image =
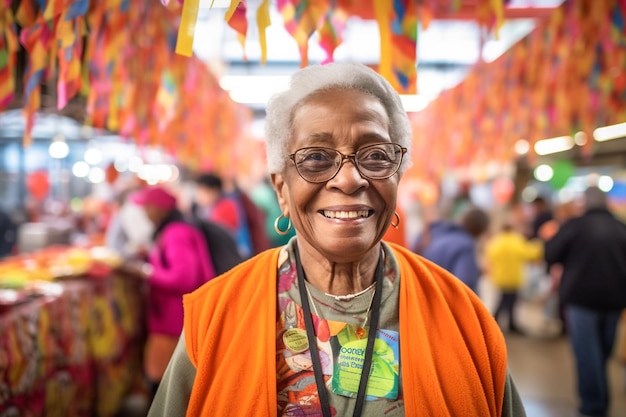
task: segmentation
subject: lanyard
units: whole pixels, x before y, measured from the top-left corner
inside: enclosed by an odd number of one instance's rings
[[[304,272],[301,263],[297,246],[294,249],[296,260],[298,285],[302,306],[307,336],[315,378],[317,388],[323,417],[331,417],[329,395],[324,382],[323,374],[310,307],[305,282]],[[365,398],[367,383],[372,365],[374,342],[375,342],[379,319],[382,294],[383,274],[383,255],[381,251],[375,274],[376,286],[371,312],[370,327],[367,342],[363,365],[353,416],[357,417],[361,416],[363,406]]]

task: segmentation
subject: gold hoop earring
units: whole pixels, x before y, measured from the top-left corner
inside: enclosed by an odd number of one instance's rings
[[[398,228],[400,224],[400,217],[398,213],[396,212],[394,212],[394,216],[395,216],[397,220],[394,224],[393,220],[390,225],[396,229],[398,229]]]
[[[274,228],[277,234],[282,235],[280,236],[286,235],[290,231],[292,227],[292,223],[290,218],[286,217],[282,214],[276,218],[276,219],[274,223]],[[286,229],[282,231],[279,227],[279,223],[282,218],[286,218],[288,220],[288,224]]]

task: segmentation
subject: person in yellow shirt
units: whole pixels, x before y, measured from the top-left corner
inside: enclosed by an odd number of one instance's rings
[[[524,283],[524,272],[526,263],[541,260],[543,256],[543,243],[537,240],[528,240],[520,233],[514,230],[510,223],[506,223],[500,232],[496,234],[486,243],[485,259],[489,277],[494,285],[500,290],[501,294],[500,300],[494,314],[496,321],[504,312],[508,317],[508,330],[515,333],[521,333],[516,321],[515,310],[519,291]]]

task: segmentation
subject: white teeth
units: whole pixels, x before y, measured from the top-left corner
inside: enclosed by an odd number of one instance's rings
[[[324,216],[329,218],[344,219],[350,219],[364,217],[368,217],[369,211],[367,210],[360,210],[356,211],[323,211]]]

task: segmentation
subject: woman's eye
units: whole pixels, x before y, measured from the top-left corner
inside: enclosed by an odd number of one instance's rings
[[[302,161],[327,161],[331,159],[333,159],[327,152],[319,151],[312,151],[303,155]]]
[[[387,153],[382,150],[372,149],[367,152],[360,157],[364,160],[370,160],[385,161],[389,160]]]

